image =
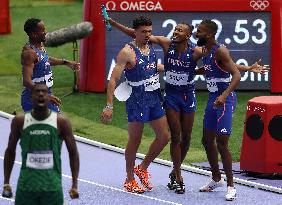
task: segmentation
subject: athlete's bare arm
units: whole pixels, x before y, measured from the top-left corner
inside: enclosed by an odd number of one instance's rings
[[[20,134],[22,130],[24,121],[24,115],[21,114],[14,117],[11,124],[11,131],[9,137],[8,145],[5,151],[4,160],[4,182],[3,193],[3,197],[12,197],[12,189],[10,185],[9,185],[11,173],[13,168],[16,152],[16,148],[18,140],[19,140]]]
[[[58,118],[58,124],[59,132],[65,142],[69,155],[70,166],[72,174],[72,185],[71,189],[69,193],[71,198],[78,198],[79,196],[77,189],[77,184],[79,169],[79,156],[76,144],[72,130],[71,124],[69,120],[60,114],[57,114]]]
[[[109,105],[113,106],[113,99],[114,91],[116,87],[116,84],[124,70],[126,68],[130,69],[131,67],[135,66],[136,62],[135,63],[136,55],[135,53],[129,45],[127,45],[122,49],[121,49],[117,56],[117,61],[115,66],[112,72],[110,79],[108,83],[107,92],[107,105]],[[103,111],[101,115],[101,122],[106,123],[112,119],[113,110],[108,107],[106,107]]]
[[[151,35],[149,41],[149,42],[154,43],[160,45],[163,49],[165,54],[167,53],[169,46],[171,42],[172,41],[168,38],[163,36],[157,36]],[[110,18],[110,21],[111,25],[115,27],[124,33],[133,38],[135,38],[135,30],[131,28],[125,26],[121,24]]]
[[[215,108],[216,107],[221,106],[225,103],[226,98],[236,87],[240,81],[241,77],[239,70],[238,70],[236,65],[231,58],[229,50],[226,47],[222,46],[217,50],[216,55],[216,60],[222,69],[228,72],[232,75],[232,78],[230,84],[224,92],[218,97],[214,103]]]
[[[54,57],[49,57],[49,61],[50,65],[54,66],[59,65],[64,65],[68,67],[72,70],[74,71],[76,70],[80,70],[80,63],[78,63],[74,61],[70,61],[62,58],[63,59],[59,59]]]
[[[28,47],[29,46],[24,46],[21,55],[21,63],[23,67],[23,86],[31,90],[34,85],[34,83],[32,80],[32,78],[34,66],[38,61],[38,58],[34,50]]]
[[[268,72],[269,72],[270,69],[268,65],[260,65],[261,63],[261,59],[260,59],[252,65],[250,66],[241,65],[237,64],[236,65],[240,72],[241,71],[250,71],[256,73],[263,73],[261,74]]]

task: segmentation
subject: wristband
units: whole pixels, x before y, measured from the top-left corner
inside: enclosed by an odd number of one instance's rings
[[[67,64],[67,60],[63,58],[61,59],[63,63],[63,65]]]
[[[104,107],[112,110],[113,110],[113,105],[112,104],[108,104]]]

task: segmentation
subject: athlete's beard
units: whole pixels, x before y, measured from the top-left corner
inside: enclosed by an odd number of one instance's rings
[[[207,43],[207,39],[203,37],[200,37],[197,42],[197,45],[200,46],[205,46]]]

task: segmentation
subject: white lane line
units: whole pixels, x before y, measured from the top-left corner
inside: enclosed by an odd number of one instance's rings
[[[136,195],[135,196],[144,198],[160,202],[168,204],[178,205],[182,205],[182,204],[174,202],[161,199],[144,195],[142,194],[138,194],[125,191],[125,190],[113,187],[101,184],[91,181],[83,179],[78,178],[78,181],[90,184],[101,187],[113,190],[113,191],[117,191],[132,195]],[[68,175],[64,174],[61,175],[66,178],[72,179],[72,177]],[[15,161],[15,163],[21,165],[22,163],[23,162]],[[0,156],[0,159],[4,160],[4,157]],[[5,197],[4,199],[6,199]]]
[[[16,200],[8,198],[2,197],[0,194],[0,199],[2,199],[13,202]]]

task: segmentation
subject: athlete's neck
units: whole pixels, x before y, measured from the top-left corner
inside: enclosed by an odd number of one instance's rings
[[[205,47],[206,54],[207,53],[209,53],[213,47],[213,46],[217,44],[217,41],[214,39],[213,38],[210,42],[209,41]]]
[[[42,49],[43,47],[43,46],[42,42],[35,42],[31,40],[29,40],[29,43],[33,46],[39,49]]]
[[[148,44],[147,43],[143,44],[145,43],[137,43],[134,39],[133,43],[140,52],[144,55],[149,55],[150,50]]]
[[[177,43],[175,44],[175,48],[178,53],[186,51],[188,47],[188,43],[186,40],[185,42]]]
[[[48,109],[41,109],[43,110],[39,109],[33,109],[31,113],[32,117],[39,121],[44,120],[50,115],[51,111]]]
[[[138,42],[134,40],[134,42],[135,46],[142,50],[145,49],[149,48],[148,47],[148,45],[149,44],[145,43]]]

